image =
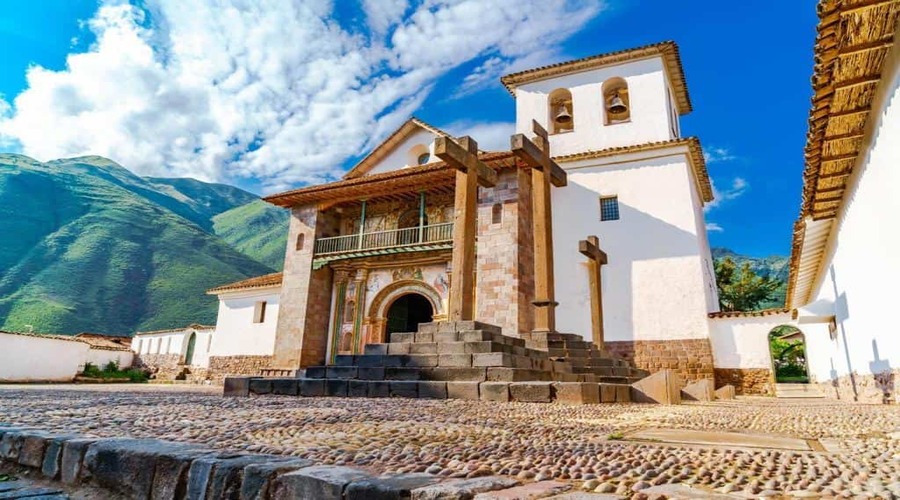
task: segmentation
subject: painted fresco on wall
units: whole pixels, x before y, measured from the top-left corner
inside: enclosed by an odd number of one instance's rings
[[[365,301],[365,313],[369,315],[372,303],[377,294],[387,285],[397,280],[408,279],[420,281],[429,286],[434,287],[441,297],[443,304],[448,300],[449,282],[446,271],[446,264],[433,264],[424,266],[411,266],[396,268],[375,269],[369,273]]]
[[[407,280],[412,279],[422,281],[423,277],[422,271],[420,267],[402,267],[394,270],[392,274],[392,281]]]
[[[444,298],[449,290],[449,281],[446,273],[440,272],[435,278],[433,282],[433,286],[438,293]]]

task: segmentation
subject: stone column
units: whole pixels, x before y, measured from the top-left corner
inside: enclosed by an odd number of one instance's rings
[[[346,306],[346,294],[349,275],[347,271],[342,270],[334,272],[335,290],[335,305],[332,320],[330,347],[330,356],[329,363],[333,363],[338,350],[338,346],[343,320],[344,309]]]
[[[292,370],[324,363],[326,354],[331,294],[331,269],[327,267],[317,270],[312,269],[316,238],[336,232],[333,222],[314,205],[293,207],[291,215],[287,249],[285,257],[272,369]]]
[[[355,297],[356,311],[353,329],[353,353],[361,353],[363,349],[362,346],[363,345],[362,326],[365,312],[366,289],[368,274],[368,269],[359,269],[354,278],[356,285],[356,299]]]

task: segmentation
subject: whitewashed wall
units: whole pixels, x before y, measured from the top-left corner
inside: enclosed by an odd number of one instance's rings
[[[661,57],[655,57],[627,63],[525,84],[516,89],[516,131],[531,136],[532,119],[551,131],[548,96],[554,89],[567,88],[572,93],[574,128],[572,132],[551,135],[551,149],[554,155],[563,155],[592,150],[669,140],[674,137],[671,128],[672,116],[668,93],[669,86]],[[629,122],[606,125],[602,88],[603,82],[615,77],[623,78],[628,86],[631,113]]]
[[[854,373],[865,375],[900,369],[900,335],[896,326],[897,295],[893,291],[900,278],[900,260],[896,252],[900,245],[900,224],[895,220],[900,211],[900,197],[897,193],[900,182],[900,55],[896,46],[893,55],[887,62],[863,146],[865,152],[861,154],[845,195],[844,206],[834,225],[822,271],[814,288],[812,303],[807,309],[819,312],[826,310],[835,315],[837,326],[836,338],[832,340],[826,334],[823,338],[809,339],[810,366],[820,382]]]
[[[183,362],[186,357],[190,335],[194,333],[196,337],[191,366],[202,367],[208,367],[212,339],[214,331],[213,329],[201,329],[188,328],[181,330],[177,330],[155,333],[142,333],[135,336],[132,340],[131,347],[134,353],[146,355],[159,355],[174,354],[179,355]]]
[[[102,369],[109,362],[115,362],[121,369],[125,369],[131,367],[133,361],[134,353],[130,351],[123,351],[100,349],[90,348],[87,353],[86,357],[86,361]]]
[[[797,326],[789,313],[756,317],[710,318],[710,341],[713,349],[714,363],[715,368],[744,369],[760,368],[771,369],[772,364],[768,338],[769,333],[776,327],[782,325]]]
[[[263,289],[220,294],[216,329],[213,338],[210,356],[259,355],[273,355],[274,349],[280,291],[280,287],[272,287]],[[255,304],[259,301],[267,301],[265,321],[261,323],[253,323]]]
[[[425,146],[432,157],[431,161],[438,161],[437,157],[433,157],[433,142],[436,136],[431,132],[424,129],[420,129],[408,137],[403,141],[392,151],[369,171],[368,174],[380,173],[417,165],[418,155],[411,151],[418,146]]]
[[[79,341],[27,335],[19,335],[0,332],[0,381],[9,382],[50,381],[57,382],[70,382],[83,366],[88,356],[89,345]]]
[[[568,171],[568,186],[552,189],[555,273],[558,306],[556,323],[560,331],[577,333],[589,338],[591,325],[586,258],[578,252],[578,241],[592,234],[598,236],[610,262],[603,269],[602,283],[605,336],[607,341],[703,338],[708,336],[708,314],[712,309],[708,278],[709,252],[701,210],[697,208],[696,181],[684,150],[655,151],[652,156],[629,155],[610,160],[589,160],[561,164]],[[620,220],[600,222],[599,199],[601,195],[618,195]]]

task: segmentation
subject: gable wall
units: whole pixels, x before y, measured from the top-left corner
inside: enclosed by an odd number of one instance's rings
[[[416,160],[416,155],[410,154],[410,149],[418,145],[424,145],[428,147],[429,151],[433,156],[433,142],[436,137],[432,132],[423,129],[419,129],[404,140],[369,171],[366,175],[386,172],[417,165]]]

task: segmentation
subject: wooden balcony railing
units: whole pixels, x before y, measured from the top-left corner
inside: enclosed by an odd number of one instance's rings
[[[369,250],[397,248],[452,241],[453,235],[453,222],[423,226],[341,236],[317,239],[315,243],[315,255],[321,255],[353,252]]]

